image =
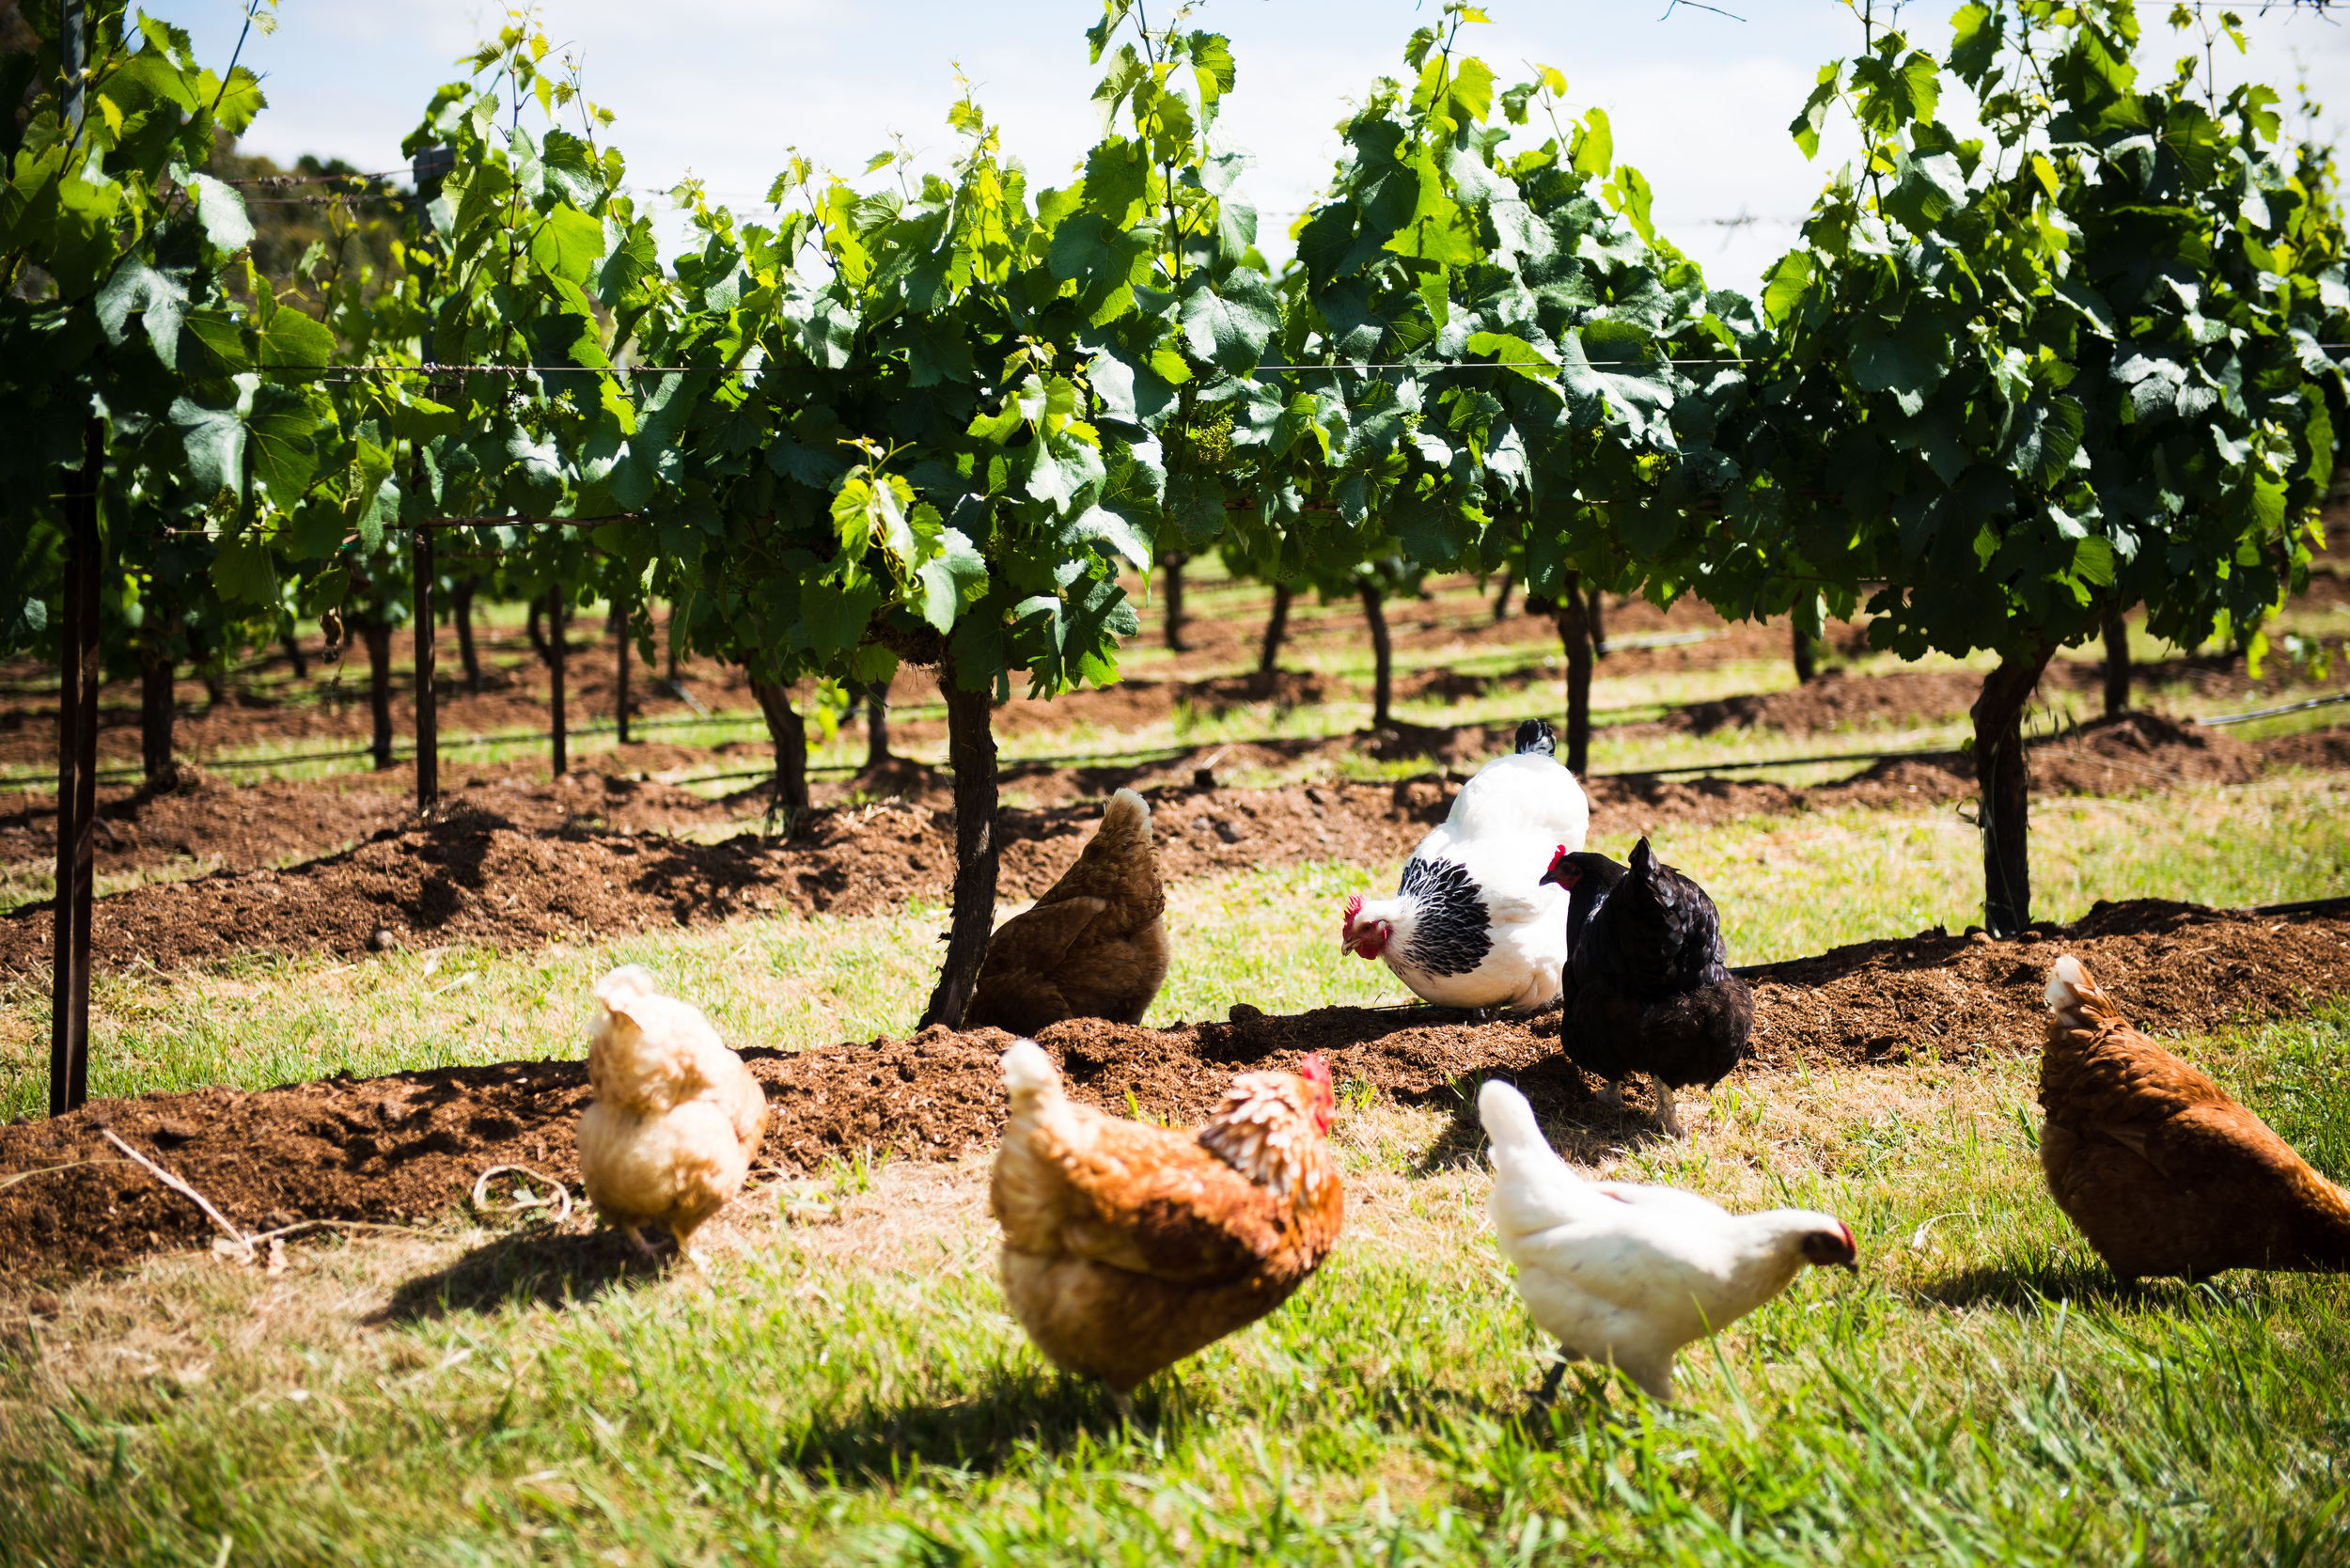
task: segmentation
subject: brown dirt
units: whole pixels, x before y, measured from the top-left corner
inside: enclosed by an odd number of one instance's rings
[[[1757,1057],[1781,1068],[1806,1061],[1902,1059],[1927,1049],[1955,1059],[1982,1051],[2014,1053],[2036,1048],[2042,1037],[2048,965],[2059,951],[2076,953],[2139,1027],[2157,1036],[2205,1033],[2223,1024],[2291,1015],[2350,988],[2350,907],[2327,915],[2263,917],[2159,901],[2101,902],[2073,926],[2041,923],[2016,942],[1932,934],[1838,948],[1822,956],[1769,965],[1753,972],[1758,999]]]
[[[1768,729],[1806,733],[1829,731],[1866,724],[1885,726],[1937,720],[1966,712],[1981,692],[1982,677],[1967,671],[1898,672],[1880,676],[1854,678],[1831,669],[1809,684],[1790,690],[1694,703],[1671,712],[1657,723],[1660,729],[1707,735],[1725,729]]]
[[[223,870],[248,870],[321,854],[384,831],[403,829],[415,820],[413,767],[302,781],[271,779],[241,784],[184,763],[161,789],[102,790],[95,861],[101,876],[189,861],[217,861]],[[719,754],[657,744],[619,747],[591,755],[562,780],[550,780],[540,762],[514,761],[484,766],[443,766],[444,798],[450,811],[489,811],[524,829],[542,831],[588,824],[638,832],[670,831],[726,822],[743,813],[728,805],[655,780],[650,775],[704,763]],[[45,862],[55,854],[53,796],[18,797],[20,808],[0,818],[0,863]],[[758,766],[763,758],[754,754],[738,765]]]
[[[500,813],[461,803],[431,823],[385,829],[351,851],[284,870],[224,871],[181,882],[138,886],[97,902],[93,943],[102,966],[197,964],[250,949],[361,954],[380,928],[404,943],[470,941],[517,949],[557,938],[719,921],[735,915],[777,909],[854,916],[894,911],[916,897],[943,903],[951,890],[952,817],[932,808],[901,800],[819,812],[803,834],[786,841],[744,835],[715,845],[583,823],[528,831]],[[1445,808],[1442,788],[1432,780],[1402,785],[1326,784],[1275,791],[1158,790],[1152,792],[1162,874],[1180,878],[1309,859],[1398,861]],[[1098,804],[1038,810],[1007,809],[999,818],[1002,897],[1037,896],[1067,870],[1099,817]],[[0,916],[0,970],[42,968],[50,962],[48,904]]]
[[[521,1163],[575,1186],[572,1126],[588,1093],[582,1061],[548,1060],[299,1084],[253,1094],[226,1088],[95,1103],[67,1117],[0,1127],[0,1272],[52,1277],[130,1263],[147,1253],[208,1245],[213,1231],[189,1201],[163,1189],[100,1136],[107,1127],[193,1184],[248,1232],[320,1218],[396,1223],[429,1217],[462,1199],[486,1166]],[[2155,1033],[2202,1032],[2230,1022],[2294,1014],[2350,988],[2350,917],[2262,918],[2179,904],[2103,905],[2072,930],[2049,927],[2012,944],[1936,936],[1866,944],[1770,968],[1758,979],[1757,1070],[1899,1060],[1926,1050],[1947,1058],[2035,1049],[2044,1025],[2039,990],[2059,948],[2080,954],[2139,1023]],[[1465,1113],[1475,1080],[1508,1074],[1553,1118],[1587,1100],[1590,1086],[1556,1051],[1556,1019],[1476,1025],[1437,1010],[1331,1009],[1279,1018],[1236,1006],[1233,1020],[1153,1030],[1081,1019],[1041,1035],[1083,1101],[1181,1123],[1199,1119],[1231,1074],[1324,1050],[1341,1087],[1367,1083],[1395,1100]],[[745,1051],[776,1113],[761,1157],[782,1169],[810,1170],[830,1157],[885,1145],[908,1157],[954,1159],[990,1144],[1000,1132],[999,1031],[932,1032],[785,1055]]]

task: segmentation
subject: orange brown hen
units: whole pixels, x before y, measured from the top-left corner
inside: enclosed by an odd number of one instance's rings
[[[2297,1270],[2350,1268],[2350,1195],[2317,1172],[2263,1121],[2208,1077],[2138,1031],[2076,957],[2058,958],[2045,996],[2053,1011],[2042,1064],[2040,1101],[2045,1116],[2039,1151],[2052,1196],[2123,1280],[2150,1276],[2199,1278],[2235,1268]]]
[[[1343,1222],[1343,1194],[1324,1140],[1336,1103],[1328,1067],[1318,1056],[1305,1058],[1297,1074],[1260,1071],[1236,1077],[1214,1118],[1197,1131],[1168,1129],[1113,1117],[1068,1099],[1049,1058],[1033,1043],[1021,1040],[1002,1058],[1011,1107],[993,1175],[991,1207],[1003,1231],[1002,1279],[1008,1305],[1046,1356],[1070,1372],[1105,1382],[1123,1408],[1130,1390],[1164,1368],[1271,1312],[1305,1282],[1333,1247]]]

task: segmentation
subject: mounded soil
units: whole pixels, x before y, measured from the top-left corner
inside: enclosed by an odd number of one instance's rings
[[[227,1088],[94,1103],[70,1115],[0,1129],[0,1273],[53,1277],[131,1263],[148,1253],[207,1246],[215,1231],[190,1201],[162,1186],[101,1136],[106,1128],[196,1186],[247,1233],[317,1220],[410,1223],[462,1201],[488,1166],[523,1165],[576,1187],[573,1126],[588,1093],[583,1061],[548,1060],[295,1084],[254,1094]],[[2014,943],[1937,936],[1860,945],[1759,971],[1755,1073],[1815,1063],[1883,1063],[1931,1051],[1946,1059],[2035,1049],[2044,1025],[2040,992],[2057,951],[2076,952],[2151,1033],[2202,1032],[2228,1022],[2292,1014],[2350,988],[2350,914],[2264,918],[2174,903],[2103,905],[2074,928],[2044,928]],[[1519,1083],[1550,1120],[1576,1115],[1593,1089],[1557,1051],[1557,1018],[1477,1025],[1439,1010],[1341,1008],[1280,1018],[1236,1005],[1232,1020],[1156,1030],[1083,1020],[1041,1034],[1081,1100],[1180,1123],[1199,1120],[1231,1074],[1324,1051],[1342,1087],[1365,1082],[1394,1100],[1459,1113],[1444,1142],[1474,1144],[1468,1110],[1476,1080],[1497,1074]],[[885,1146],[906,1157],[955,1159],[990,1145],[1001,1131],[1000,1032],[932,1030],[909,1039],[841,1044],[791,1055],[745,1051],[775,1112],[761,1158],[771,1168],[806,1172],[831,1156]]]

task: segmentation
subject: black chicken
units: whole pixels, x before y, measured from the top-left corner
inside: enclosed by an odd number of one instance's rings
[[[1645,838],[1640,839],[1627,867],[1590,852],[1557,855],[1543,880],[1569,890],[1569,959],[1562,974],[1564,1051],[1578,1067],[1610,1080],[1602,1103],[1621,1107],[1623,1080],[1633,1072],[1648,1073],[1656,1085],[1660,1123],[1673,1137],[1683,1137],[1672,1090],[1692,1085],[1713,1086],[1744,1058],[1755,1012],[1750,989],[1726,968],[1727,951],[1715,904],[1695,882],[1654,857]]]

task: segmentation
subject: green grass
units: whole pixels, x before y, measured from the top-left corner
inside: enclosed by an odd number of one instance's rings
[[[1367,1562],[2336,1563],[2350,1560],[2350,1433],[2340,1370],[2350,1351],[2350,1279],[2257,1276],[2120,1291],[2044,1199],[2029,1143],[2030,1061],[1740,1078],[1717,1092],[1691,1144],[1607,1157],[1607,1169],[1690,1185],[1741,1207],[1800,1202],[1842,1214],[1863,1241],[1860,1278],[1814,1274],[1683,1363],[1679,1407],[1574,1380],[1551,1416],[1528,1412],[1543,1352],[1481,1224],[1485,1179],[1440,1113],[1380,1107],[1347,1116],[1336,1135],[1354,1212],[1338,1254],[1289,1307],[1149,1385],[1133,1425],[1042,1363],[1000,1309],[980,1170],[902,1165],[832,1174],[837,1224],[798,1224],[763,1194],[738,1202],[707,1277],[608,1278],[571,1241],[448,1220],[427,1234],[303,1248],[281,1278],[185,1257],[65,1291],[58,1316],[0,1330],[0,1559],[11,1562],[665,1563]],[[2184,1045],[2339,1176],[2344,1175],[2350,1008]]]

